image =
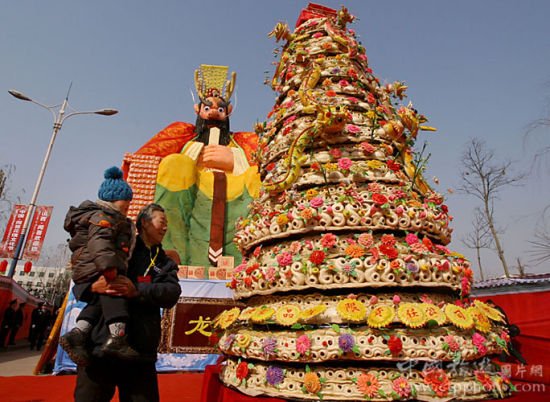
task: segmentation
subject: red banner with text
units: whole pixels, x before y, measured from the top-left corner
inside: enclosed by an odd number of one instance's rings
[[[17,205],[14,205],[12,213],[5,231],[0,250],[0,258],[13,258],[14,256],[21,233],[28,207],[27,205]]]
[[[22,259],[34,261],[38,260],[47,230],[53,208],[52,206],[37,206],[33,217],[26,243],[26,245]]]

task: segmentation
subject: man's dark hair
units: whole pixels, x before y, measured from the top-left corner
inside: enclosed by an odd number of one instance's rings
[[[141,224],[142,219],[144,219],[149,222],[152,220],[154,212],[156,211],[165,212],[163,207],[157,204],[153,203],[151,203],[141,209],[136,219],[136,226],[139,234],[140,232],[141,234],[142,226],[142,222]]]
[[[231,138],[229,116],[224,120],[207,120],[197,115],[195,126],[195,132],[198,136],[197,141],[202,143],[208,146],[209,140],[209,129],[207,124],[212,124],[220,129],[220,134],[219,145],[227,146],[230,142]],[[225,102],[219,101],[218,106],[225,108],[227,113],[227,107],[229,104],[229,102]],[[201,104],[199,104],[199,111],[202,104],[209,106],[211,106],[212,103],[206,100],[201,100]]]

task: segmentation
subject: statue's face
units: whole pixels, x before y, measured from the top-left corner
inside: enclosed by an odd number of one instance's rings
[[[208,97],[206,100],[206,104],[201,102],[200,106],[195,104],[195,112],[203,119],[207,121],[210,120],[215,120],[222,121],[226,120],[231,113],[232,105],[224,106],[219,105],[224,101],[217,97]]]

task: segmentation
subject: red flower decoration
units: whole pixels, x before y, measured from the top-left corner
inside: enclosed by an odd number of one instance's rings
[[[388,258],[393,259],[397,258],[398,256],[398,252],[394,247],[385,245],[380,245],[379,250],[380,248],[380,252],[388,257]]]
[[[376,100],[373,94],[369,92],[367,96],[367,99],[366,99],[368,103],[373,104],[377,101]]]
[[[209,336],[208,340],[209,344],[213,346],[217,345],[219,341],[219,335],[215,332],[214,332]]]
[[[429,238],[425,237],[424,237],[422,241],[423,244],[427,247],[429,251],[433,251],[433,244],[431,240]]]
[[[245,362],[242,362],[237,366],[236,371],[236,375],[239,380],[243,380],[247,376],[249,371],[248,366],[249,365]]]
[[[248,277],[244,279],[244,284],[245,282],[246,287],[250,287],[252,284],[252,278],[250,277]]]
[[[382,205],[388,202],[388,200],[384,195],[376,193],[374,193],[371,198],[377,205]]]
[[[328,90],[330,91],[326,91],[325,94],[328,97],[334,97],[336,96],[336,92],[333,90]]]
[[[494,387],[494,384],[491,378],[485,371],[481,370],[476,370],[474,373],[476,378],[481,384],[486,391],[492,391]]]
[[[392,356],[398,356],[401,351],[402,351],[403,347],[401,339],[395,336],[391,336],[388,341],[387,344]]]
[[[392,160],[388,160],[387,163],[388,168],[392,169],[391,170],[396,172],[400,170],[400,165]]]
[[[421,373],[424,378],[424,383],[430,386],[430,387],[439,397],[443,397],[447,395],[449,390],[451,386],[450,381],[444,370],[440,369],[430,369]]]
[[[323,263],[326,257],[325,253],[321,250],[316,250],[315,252],[314,250],[310,256],[310,261],[314,264],[319,264]]]
[[[267,165],[265,169],[265,170],[269,172],[270,171],[274,169],[275,167],[275,163],[271,163]]]

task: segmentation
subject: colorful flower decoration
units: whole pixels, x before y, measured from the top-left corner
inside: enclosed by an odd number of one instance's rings
[[[463,329],[473,328],[474,322],[468,311],[463,308],[456,305],[451,304],[447,304],[445,308],[445,314],[448,319],[455,325]]]
[[[402,350],[403,348],[402,342],[400,338],[392,335],[387,341],[387,344],[390,352],[393,357],[397,357]]]
[[[460,350],[460,345],[453,335],[449,334],[444,337],[444,341],[443,346],[444,349],[448,349],[452,352],[456,352],[456,351]]]
[[[427,322],[427,318],[421,305],[414,303],[404,303],[399,306],[398,311],[398,315],[401,321],[406,325],[412,328],[417,328],[423,326]]]
[[[222,311],[222,315],[218,321],[218,324],[220,328],[225,329],[235,322],[239,316],[240,314],[240,309],[237,307],[231,308],[233,309]]]
[[[444,312],[437,306],[433,304],[429,303],[422,303],[421,305],[422,309],[423,309],[428,321],[432,320],[436,321],[439,326],[443,325],[446,321],[446,317]]]
[[[252,321],[257,322],[262,322],[271,318],[275,311],[273,308],[263,306],[259,308],[258,307],[251,316]]]
[[[399,377],[394,379],[392,383],[392,387],[396,394],[401,398],[406,398],[410,396],[411,394],[411,386],[406,378],[402,376]]]
[[[352,335],[345,333],[341,335],[340,334],[338,341],[339,347],[342,352],[345,353],[352,351],[355,345],[355,341]]]
[[[384,327],[391,323],[395,316],[395,311],[393,307],[382,305],[383,306],[378,306],[373,309],[370,313],[367,320],[368,324],[372,327],[377,328]]]
[[[337,311],[342,318],[352,321],[361,321],[365,317],[366,313],[366,307],[360,301],[353,299],[347,298],[337,303]]]
[[[278,323],[285,326],[290,326],[297,322],[300,317],[301,312],[299,307],[295,305],[288,304],[279,308],[275,314],[275,318]]]
[[[447,396],[451,386],[449,377],[447,375],[444,370],[435,368],[426,370],[421,373],[424,379],[424,383],[430,387],[432,391],[436,393],[438,397],[443,397]]]
[[[317,265],[322,264],[325,260],[326,256],[324,252],[321,250],[316,250],[312,252],[309,259],[312,263]]]
[[[368,373],[362,373],[357,379],[357,386],[359,390],[362,394],[371,398],[378,394],[378,391],[380,387],[377,377],[372,374]]]
[[[226,338],[224,342],[223,348],[225,349],[229,349],[231,346],[235,338],[235,335],[233,334],[229,334]]]
[[[237,365],[236,372],[237,382],[241,385],[246,385],[246,377],[248,376],[249,370],[249,364],[245,362],[241,362]]]
[[[321,382],[317,374],[313,372],[310,371],[305,373],[304,380],[304,386],[303,390],[304,390],[310,393],[316,394],[320,392],[321,388]]]
[[[243,350],[247,348],[251,341],[251,335],[248,333],[242,333],[237,336],[237,346]]]
[[[476,332],[472,337],[472,343],[473,343],[476,350],[477,354],[481,356],[485,356],[487,352],[487,348],[486,345],[487,339],[483,336],[480,334]]]
[[[481,310],[475,306],[470,306],[467,310],[472,317],[474,321],[475,328],[481,332],[486,333],[491,330],[491,324],[489,320]]]
[[[490,376],[483,370],[477,370],[473,372],[475,376],[477,381],[483,386],[484,390],[489,392],[494,390],[495,385]]]
[[[269,366],[266,372],[266,381],[269,385],[276,386],[282,382],[284,378],[285,374],[285,370],[279,367],[273,366]]]
[[[311,341],[309,337],[305,334],[299,336],[296,341],[296,350],[300,355],[304,355],[307,354],[310,349],[311,345]]]
[[[262,348],[264,356],[267,360],[270,356],[274,356],[277,350],[276,347],[277,342],[274,338],[268,337],[269,338],[265,338],[262,344]]]
[[[495,321],[504,322],[505,322],[503,314],[498,310],[492,307],[481,301],[476,299],[475,301],[474,299],[474,305],[483,312],[486,316]]]
[[[322,313],[326,310],[326,305],[322,304],[321,304],[306,309],[300,312],[300,318],[304,320],[308,320]]]
[[[250,319],[257,309],[256,307],[249,307],[242,310],[242,311],[239,316],[238,319],[244,321],[246,321]]]

